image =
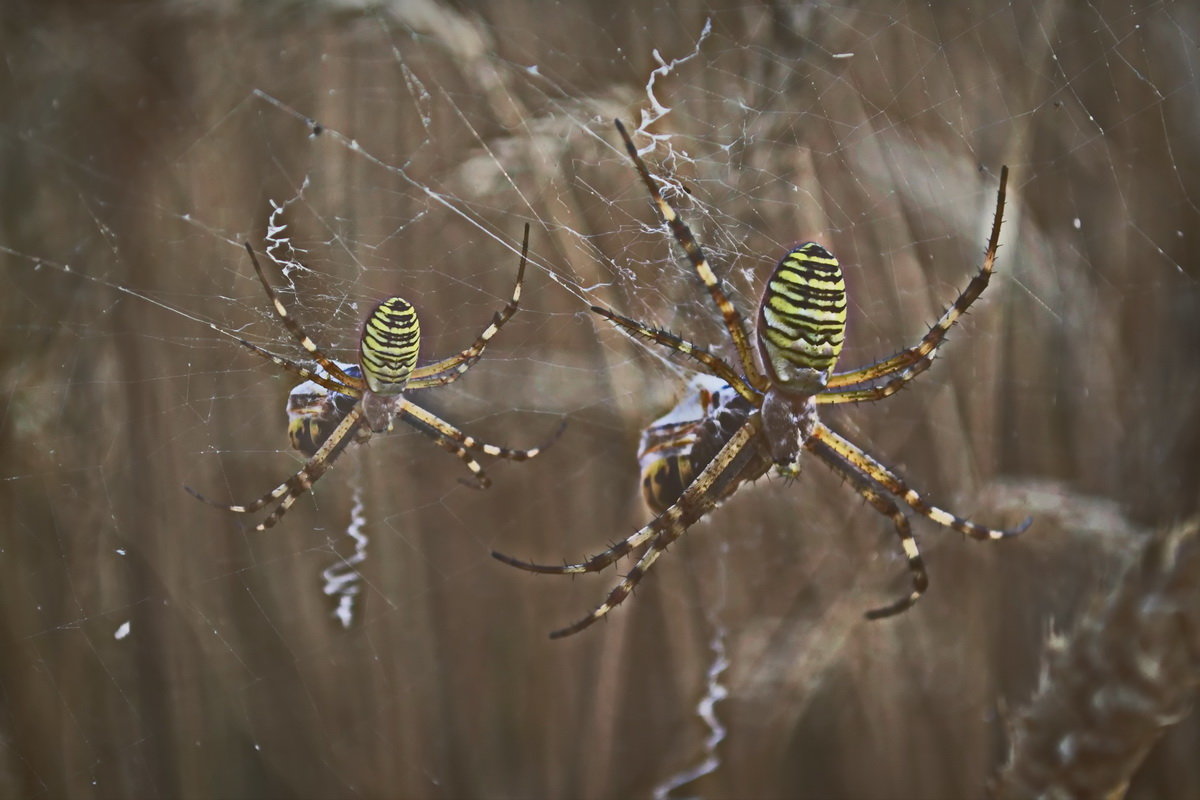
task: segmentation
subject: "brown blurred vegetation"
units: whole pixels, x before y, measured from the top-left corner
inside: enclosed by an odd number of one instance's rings
[[[2,553],[0,794],[13,797],[637,797],[700,760],[706,731],[695,714],[718,630],[730,655],[719,769],[682,791],[710,797],[981,797],[1008,751],[1008,719],[1035,689],[1046,635],[1070,629],[1146,534],[1195,513],[1200,482],[1200,248],[1199,13],[1192,3],[783,5],[403,3],[362,12],[341,4],[16,4],[3,12],[0,144]],[[640,228],[653,214],[612,142],[611,116],[636,119],[654,58],[687,55],[708,16],[715,26],[699,57],[657,88],[674,113],[658,126],[695,160],[681,165],[700,230],[745,303],[783,245],[816,237],[842,258],[853,298],[846,365],[880,357],[917,338],[978,264],[1000,164],[1013,169],[998,277],[931,370],[908,392],[829,419],[942,505],[993,525],[1037,518],[1019,542],[981,546],[914,519],[933,582],[923,602],[899,619],[868,625],[860,614],[904,591],[906,576],[890,528],[826,471],[813,467],[796,486],[769,479],[744,490],[682,540],[607,624],[562,643],[544,634],[590,609],[617,577],[557,581],[508,570],[487,557],[493,548],[546,561],[591,553],[643,523],[633,457],[639,427],[662,412],[679,384],[668,368],[589,318],[585,301],[599,302],[711,342],[717,334],[703,296],[683,270],[662,270],[663,237]],[[297,208],[293,235],[308,243],[315,277],[297,288],[330,304],[328,321],[308,309],[317,337],[347,346],[358,312],[337,304],[403,290],[421,310],[434,355],[462,346],[504,302],[523,222],[535,226],[525,308],[461,385],[419,400],[485,439],[526,447],[568,416],[567,435],[537,462],[495,465],[488,493],[458,486],[461,465],[417,435],[401,434],[352,454],[268,536],[185,495],[182,483],[243,498],[291,471],[281,410],[288,383],[195,320],[114,291],[91,277],[128,286],[198,318],[249,330],[285,353],[237,245],[261,237],[270,200],[291,197],[305,174],[320,175]],[[364,485],[371,540],[360,623],[345,632],[332,621],[317,578],[348,515],[352,482]],[[1129,797],[1200,796],[1200,729],[1192,716],[1166,733],[1133,779]],[[386,164],[404,165],[415,184],[338,142],[342,132]],[[319,121],[318,137],[255,89]],[[451,195],[460,215],[419,188]]]

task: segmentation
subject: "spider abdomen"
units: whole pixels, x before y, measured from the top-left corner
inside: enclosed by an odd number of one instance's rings
[[[360,346],[360,360],[364,379],[373,393],[390,395],[399,394],[405,387],[416,365],[420,341],[420,326],[416,313],[411,304],[399,297],[392,297],[379,304],[366,320]]]
[[[773,384],[789,392],[815,394],[824,388],[844,345],[847,301],[843,276],[837,259],[819,244],[808,242],[794,248],[783,257],[768,280],[760,305],[757,331],[760,354]]]

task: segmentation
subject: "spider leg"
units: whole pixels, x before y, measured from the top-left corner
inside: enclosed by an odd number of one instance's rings
[[[644,527],[630,536],[602,552],[586,558],[582,562],[571,564],[549,565],[523,561],[497,551],[492,551],[491,555],[498,560],[511,566],[528,571],[545,574],[578,574],[601,571],[621,558],[627,555],[658,535],[659,529],[652,524]]]
[[[304,379],[312,381],[330,390],[353,397],[361,397],[361,391],[357,388],[340,384],[331,378],[316,373],[301,365],[278,356],[214,324],[209,323],[210,327],[218,332],[231,337],[246,349],[264,359]]]
[[[277,316],[292,335],[309,354],[331,377],[348,387],[355,388],[360,394],[366,387],[365,382],[346,373],[331,359],[323,353],[302,328],[289,314],[286,308],[268,282],[251,245],[247,242],[245,246],[257,275],[269,299],[272,303]]]
[[[858,384],[910,368],[924,359],[934,358],[948,331],[963,315],[988,285],[998,249],[1008,174],[1008,166],[1001,166],[997,202],[991,232],[980,269],[952,304],[916,346],[908,348],[889,358],[860,369],[832,375],[827,384],[830,389]]]
[[[741,315],[725,293],[719,278],[712,269],[701,246],[690,229],[668,201],[664,198],[621,121],[617,118],[614,122],[633,164],[656,205],[660,216],[666,223],[708,291],[721,315],[735,347],[745,375],[756,388],[765,389],[767,379],[759,373],[750,344],[745,323]]]
[[[455,356],[415,369],[405,387],[409,389],[419,389],[445,385],[451,383],[463,374],[479,360],[488,344],[503,326],[518,310],[527,259],[530,225],[525,224],[521,258],[518,269],[517,278],[510,301],[501,311],[495,314],[492,322],[479,336],[473,344]]]
[[[907,560],[912,580],[912,589],[909,595],[885,607],[870,610],[864,615],[869,619],[878,619],[900,613],[914,605],[928,587],[928,576],[908,520],[890,498],[878,490],[874,482],[822,441],[813,438],[806,441],[806,447],[836,472],[848,480],[855,489],[875,510],[891,519]]]
[[[661,554],[695,523],[714,509],[721,498],[727,496],[726,488],[737,479],[755,454],[752,443],[758,432],[757,417],[742,426],[688,488],[676,503],[651,524],[658,529],[658,534],[651,540],[647,550],[630,571],[611,591],[604,601],[585,617],[564,628],[551,632],[550,638],[557,639],[577,633],[604,617],[630,595]]]
[[[489,488],[493,482],[486,474],[483,468],[473,457],[467,449],[433,429],[427,427],[423,424],[417,424],[415,420],[405,417],[405,421],[434,440],[437,445],[459,458],[471,473],[472,481],[463,478],[459,481],[472,488],[481,489]]]
[[[700,364],[711,374],[723,380],[749,401],[754,402],[759,395],[727,363],[704,348],[693,344],[679,336],[663,329],[651,328],[603,307],[592,306],[591,310],[616,325],[621,332],[634,339],[640,338],[649,340],[680,353]]]
[[[566,425],[562,422],[546,443],[530,449],[514,449],[483,442],[463,432],[454,426],[423,408],[404,399],[398,407],[398,413],[419,423],[418,429],[423,426],[456,443],[465,449],[480,452],[489,456],[517,461],[529,460],[539,455],[558,438]]]
[[[270,491],[247,504],[225,504],[212,501],[190,487],[183,487],[192,495],[205,503],[237,513],[252,513],[282,498],[280,504],[261,522],[254,529],[258,531],[264,531],[272,527],[300,497],[309,492],[316,483],[333,465],[339,456],[354,439],[353,435],[362,421],[363,415],[362,406],[358,403],[334,430],[325,442],[298,472]]]
[[[819,404],[831,404],[854,403],[878,400],[894,394],[931,366],[933,359],[931,355],[908,368],[891,376],[886,382],[864,389],[827,392],[823,392],[815,396],[815,401]]]
[[[960,517],[928,503],[900,477],[861,449],[819,421],[813,431],[812,438],[823,443],[831,450],[916,511],[938,524],[955,530],[979,540],[996,540],[1014,537],[1026,530],[1033,520],[1029,517],[1014,529],[993,529]]]
[[[666,527],[673,525],[682,518],[682,494],[680,499],[652,522],[609,548],[578,563],[554,564],[542,564],[524,561],[497,551],[491,552],[494,558],[513,567],[544,574],[578,574],[601,571],[654,538]],[[715,484],[719,491],[728,484],[728,480],[717,481],[705,468],[688,487],[695,487],[703,480],[708,484]],[[708,466],[722,458],[724,447]],[[743,425],[734,438],[741,434],[747,426]],[[739,454],[733,453],[728,458],[736,458]],[[714,469],[721,471],[720,465]],[[727,461],[724,470],[728,471]]]
[[[619,583],[612,589],[604,601],[585,617],[565,627],[553,631],[548,635],[552,639],[563,638],[581,631],[603,618],[629,596],[666,548],[665,537],[672,531],[668,529],[655,537],[647,550]],[[678,536],[671,537],[672,541]]]
[[[559,567],[524,562],[497,552],[491,555],[506,564],[531,571],[568,574],[601,569],[642,544],[649,542],[649,547],[632,569],[610,592],[604,601],[586,616],[568,626],[551,632],[550,638],[560,638],[577,633],[603,618],[630,594],[664,550],[686,532],[693,524],[713,510],[731,483],[737,481],[745,467],[756,454],[752,442],[759,433],[758,417],[751,417],[734,434],[683,493],[677,502],[646,526],[610,549],[579,564]]]
[[[412,427],[431,438],[440,446],[460,459],[472,474],[474,481],[466,484],[478,488],[487,488],[492,484],[481,466],[471,455],[472,450],[491,456],[516,461],[523,461],[536,457],[557,440],[565,428],[565,419],[548,440],[539,446],[525,450],[513,449],[482,442],[468,435],[449,423],[418,405],[402,399],[396,410],[396,415]]]

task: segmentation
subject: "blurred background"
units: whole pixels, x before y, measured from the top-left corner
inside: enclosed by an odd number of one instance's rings
[[[1192,3],[567,3],[401,1],[390,3],[7,3],[3,17],[0,134],[0,476],[1,794],[11,797],[979,797],[1007,754],[1009,720],[1035,689],[1046,636],[1068,630],[1114,580],[1144,533],[1195,514],[1200,483],[1200,249],[1200,10]],[[918,339],[979,266],[1002,164],[1012,169],[997,276],[927,374],[887,401],[827,412],[825,418],[942,506],[996,527],[1036,518],[1019,541],[982,545],[913,516],[932,582],[927,596],[902,617],[868,624],[861,614],[907,592],[905,565],[890,525],[816,461],[796,484],[768,478],[746,487],[677,543],[608,622],[561,642],[545,636],[595,606],[629,566],[574,580],[516,572],[489,558],[492,549],[550,563],[594,553],[646,523],[635,458],[639,431],[678,399],[688,368],[619,335],[586,310],[596,302],[724,351],[718,315],[655,215],[614,134],[614,116],[636,126],[652,170],[684,182],[678,201],[748,316],[776,259],[793,243],[815,238],[840,256],[851,298],[846,368],[884,357]],[[352,359],[362,319],[379,298],[402,293],[421,313],[426,361],[466,347],[508,299],[525,222],[532,226],[523,308],[462,380],[412,397],[480,439],[531,447],[567,420],[564,436],[536,461],[487,463],[492,489],[464,487],[461,463],[408,429],[355,448],[271,532],[187,496],[184,483],[220,500],[249,501],[299,468],[282,411],[293,381],[209,326],[215,325],[292,359],[300,354],[263,297],[240,243],[262,248],[272,219],[305,269],[267,270],[297,318],[341,359]],[[1193,717],[1164,735],[1130,785],[1129,797],[1200,796],[1199,729]]]

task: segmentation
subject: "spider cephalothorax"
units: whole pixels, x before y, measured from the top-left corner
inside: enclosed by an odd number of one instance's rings
[[[659,212],[705,286],[722,317],[738,360],[732,363],[683,338],[596,306],[592,309],[632,337],[649,340],[689,358],[702,370],[679,405],[644,432],[640,457],[644,495],[657,518],[626,539],[579,563],[560,565],[536,564],[493,552],[499,560],[528,571],[557,574],[596,572],[645,547],[636,564],[591,614],[551,634],[555,638],[574,634],[604,617],[629,594],[666,548],[743,484],[774,470],[785,477],[797,477],[802,453],[806,449],[849,482],[870,505],[893,522],[913,579],[910,593],[889,605],[867,612],[869,619],[890,616],[911,607],[928,586],[926,571],[907,519],[895,499],[937,523],[981,540],[1003,539],[1021,533],[1030,521],[1009,530],[987,528],[931,505],[892,471],[819,420],[818,405],[873,401],[889,396],[929,367],[948,331],[987,286],[998,248],[1008,170],[1001,167],[996,209],[983,263],[971,282],[918,344],[865,368],[843,372],[834,371],[845,339],[846,291],[839,263],[825,248],[809,241],[787,252],[768,279],[759,307],[754,336],[762,367],[756,361],[745,322],[725,291],[693,234],[661,192],[620,121],[615,122],[624,146]]]

